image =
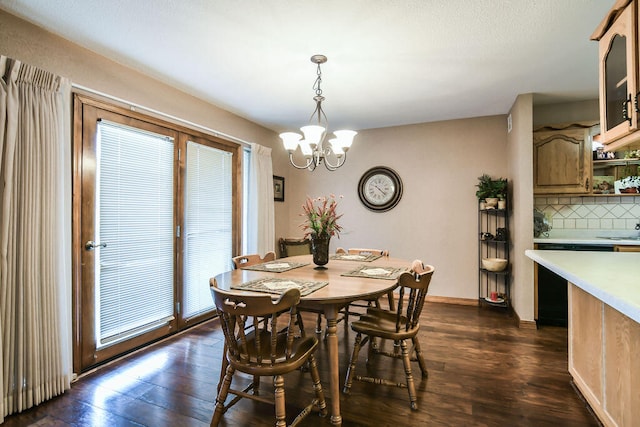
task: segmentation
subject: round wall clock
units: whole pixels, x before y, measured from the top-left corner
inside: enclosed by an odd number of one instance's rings
[[[395,207],[401,199],[403,190],[402,185],[402,181],[397,173],[388,167],[378,166],[367,170],[360,179],[358,186],[358,191],[359,197],[364,206],[373,211],[378,212],[385,212]]]

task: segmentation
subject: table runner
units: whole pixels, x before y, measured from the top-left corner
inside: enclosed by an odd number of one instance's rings
[[[334,254],[330,256],[331,261],[332,260],[358,261],[365,262],[370,262],[376,260],[382,256],[378,254]]]
[[[276,272],[278,273],[290,270],[304,266],[309,264],[307,263],[302,263],[286,261],[271,261],[250,266],[240,267],[245,270],[264,271]]]
[[[390,267],[375,267],[362,265],[352,271],[341,274],[341,276],[354,277],[362,277],[382,279],[393,280],[397,279],[403,272],[410,271],[406,268]]]
[[[231,289],[280,294],[284,293],[287,289],[296,288],[300,290],[301,296],[305,296],[329,284],[328,282],[316,281],[307,281],[295,279],[281,278],[271,277],[273,278],[263,278],[254,280],[237,285],[232,285]]]

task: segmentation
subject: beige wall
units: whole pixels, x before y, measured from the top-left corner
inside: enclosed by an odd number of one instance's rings
[[[313,173],[289,169],[286,198],[291,222],[287,235],[299,236],[300,207],[307,195],[316,196],[332,193],[345,196],[340,203],[340,211],[344,213],[342,221],[344,229],[340,239],[332,239],[331,247],[369,246],[390,249],[391,255],[409,259],[418,258],[435,266],[436,271],[430,290],[431,295],[478,299],[478,242],[476,185],[478,176],[485,172],[496,177],[507,176],[506,137],[506,116],[493,116],[368,130],[358,133],[344,167],[332,173],[320,168]],[[376,165],[388,166],[398,172],[404,183],[404,194],[399,204],[391,212],[375,213],[366,209],[359,200],[357,192],[358,181],[365,171]]]
[[[409,259],[418,258],[437,267],[431,294],[476,300],[478,283],[477,201],[475,195],[477,177],[484,173],[517,181],[521,165],[509,167],[510,162],[517,162],[522,150],[510,151],[511,137],[507,137],[505,116],[484,117],[360,131],[349,154],[346,167],[332,173],[322,169],[312,173],[294,169],[289,166],[276,134],[271,131],[61,39],[0,10],[0,53],[69,77],[75,83],[252,142],[256,142],[273,148],[274,174],[285,176],[285,203],[276,202],[276,236],[300,236],[300,206],[306,196],[332,193],[345,195],[341,205],[345,230],[340,240],[334,239],[331,246],[371,246],[388,248],[392,255]],[[356,194],[359,177],[369,168],[377,165],[390,166],[399,173],[404,183],[404,196],[396,208],[386,213],[373,213],[363,207]],[[521,318],[532,320],[532,298],[523,298],[514,302]],[[530,165],[525,165],[523,187],[530,178]],[[531,229],[523,226],[521,231],[531,236]],[[516,218],[521,212],[514,210]]]
[[[534,317],[534,289],[533,262],[524,255],[525,249],[533,249],[533,142],[532,138],[533,126],[533,115],[532,94],[518,96],[510,112],[512,119],[512,130],[507,136],[509,173],[512,178],[510,187],[512,199],[512,212],[510,218],[512,245],[512,250],[510,254],[512,273],[511,297],[513,306],[520,319],[524,321],[532,321]]]
[[[599,121],[599,102],[597,98],[592,100],[567,103],[544,105],[537,105],[533,111],[533,129],[546,125],[576,121]]]

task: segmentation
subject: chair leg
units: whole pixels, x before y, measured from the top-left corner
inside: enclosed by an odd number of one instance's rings
[[[321,334],[322,332],[322,316],[319,312],[317,315],[316,331],[315,329],[316,334]]]
[[[286,419],[285,400],[284,379],[282,375],[277,375],[273,377],[275,404],[275,414],[276,420],[275,427],[286,427]]]
[[[235,371],[233,367],[229,365],[226,370],[226,373],[220,387],[220,383],[219,386],[220,390],[216,399],[215,410],[209,427],[217,427],[225,410],[225,406],[224,404],[228,395],[233,375]]]
[[[309,362],[309,368],[313,384],[315,395],[318,403],[317,404],[321,416],[327,416],[327,407],[325,398],[321,383],[316,361],[314,356],[310,355],[308,362]]]
[[[416,354],[416,358],[418,362],[421,372],[422,378],[426,378],[428,377],[428,373],[426,365],[421,349],[417,336],[416,336],[412,338],[413,347]]]
[[[406,341],[402,340],[400,344],[403,363],[405,371],[406,381],[410,402],[410,406],[412,410],[417,410],[417,397],[413,378],[412,374],[411,365],[409,354],[407,347]]]
[[[228,365],[227,356],[227,347],[226,340],[223,347],[222,365],[221,363],[221,366],[219,382],[217,388],[217,393],[219,394]]]
[[[361,346],[361,341],[362,337],[361,333],[357,333],[352,354],[348,368],[345,382],[343,390],[344,394],[349,394],[355,372],[355,367],[358,356]]]
[[[350,311],[349,313],[350,305],[351,304],[347,304],[344,309],[344,315],[343,320],[344,318],[344,323],[345,329],[348,329],[349,325],[349,317]]]

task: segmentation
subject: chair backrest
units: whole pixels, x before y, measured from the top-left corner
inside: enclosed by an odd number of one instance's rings
[[[366,255],[376,255],[389,256],[389,251],[387,250],[376,249],[364,248],[349,248],[348,251],[349,254]]]
[[[258,254],[242,255],[234,257],[232,259],[233,264],[236,269],[275,260],[276,256],[275,252],[269,250],[263,258]]]
[[[213,286],[210,287],[218,314],[228,350],[228,357],[239,363],[254,363],[272,365],[279,363],[284,363],[291,357],[296,328],[295,327],[297,305],[300,299],[299,289],[291,288],[284,293],[274,302],[271,295],[241,295],[219,289],[214,281]],[[286,331],[285,349],[277,346],[282,345],[282,340],[278,339],[279,331]]]
[[[302,238],[280,238],[279,241],[280,252],[280,256],[284,257],[302,255],[306,255],[311,254],[311,243],[310,239]]]
[[[414,260],[410,272],[405,272],[400,275],[398,282],[399,295],[396,313],[396,332],[399,332],[404,325],[405,330],[412,329],[418,324],[431,279],[434,272],[434,267],[430,265],[425,265],[419,260]]]

